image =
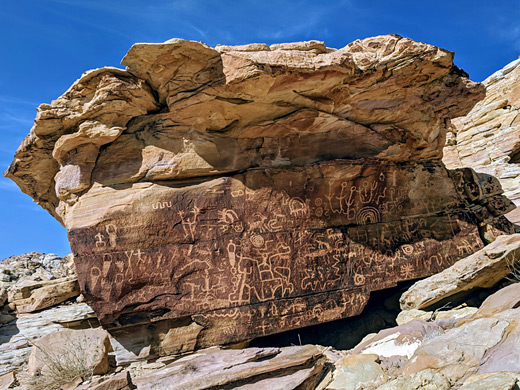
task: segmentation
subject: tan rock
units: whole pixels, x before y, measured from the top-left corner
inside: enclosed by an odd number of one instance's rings
[[[499,290],[485,299],[476,313],[467,320],[472,320],[483,317],[491,317],[499,313],[509,309],[517,308],[520,303],[520,283],[516,282]]]
[[[327,387],[327,389],[334,390],[355,390],[365,386],[377,386],[387,381],[387,376],[379,364],[379,356],[372,354],[359,355],[355,354],[344,357],[337,362],[333,380]]]
[[[501,340],[498,344],[487,350],[485,355],[478,369],[478,373],[486,373],[500,371],[505,371],[518,372],[520,365],[520,352],[517,347],[517,346],[520,341],[520,310],[515,309],[515,318],[504,318],[503,315],[509,311],[504,311],[495,317],[499,318],[508,322],[508,326],[505,330],[504,334]]]
[[[481,173],[497,177],[500,181],[507,197],[513,201],[516,205],[520,205],[520,144],[518,140],[520,133],[519,109],[520,105],[520,60],[515,60],[486,79],[483,83],[486,87],[486,97],[481,101],[465,116],[452,121],[453,125],[448,134],[448,140],[443,159],[448,168],[470,167]],[[510,220],[516,223],[520,223],[520,207],[506,215]]]
[[[23,286],[20,290],[14,289],[13,294],[14,300],[12,301],[16,306],[17,313],[27,313],[32,312],[53,306],[63,302],[80,294],[79,285],[76,277],[66,277],[68,278],[57,279],[49,282],[39,283],[34,283]],[[25,297],[20,299],[15,299],[21,296]],[[30,296],[25,298],[26,294]]]
[[[16,382],[15,372],[14,371],[10,371],[10,372],[3,374],[0,375],[0,390],[6,390],[14,386]]]
[[[460,292],[467,291],[476,287],[491,287],[510,273],[516,262],[520,260],[520,234],[505,236],[500,236],[492,243],[466,258],[457,262],[453,265],[440,273],[415,283],[411,288],[402,295],[400,302],[402,310],[409,310],[415,308],[420,309],[430,306],[439,301]]]
[[[444,319],[458,319],[462,318],[469,317],[476,313],[478,309],[474,307],[463,307],[448,310],[436,311],[435,312],[416,309],[404,310],[399,313],[396,319],[397,325],[402,325],[409,322],[413,320],[432,321]]]
[[[517,388],[518,374],[507,372],[499,372],[497,373],[493,373],[484,377],[483,378],[481,374],[477,375],[473,375],[467,379],[462,387],[460,387],[460,390],[491,390],[489,389],[498,390],[513,390]]]
[[[443,334],[443,329],[437,325],[423,321],[417,320],[413,320],[402,325],[395,327],[382,330],[376,336],[357,346],[351,352],[355,354],[375,354],[381,357],[404,356],[410,358],[421,344],[425,341],[439,335]]]
[[[448,330],[443,334],[423,343],[416,349],[414,354],[404,367],[402,371],[404,375],[409,375],[429,368],[441,373],[453,384],[464,379],[477,372],[487,352],[501,342],[510,323],[504,320],[488,318],[482,318],[465,324],[460,327]]]
[[[46,335],[34,342],[28,364],[27,370],[29,374],[33,376],[40,373],[43,375],[52,375],[53,371],[75,370],[80,376],[87,373],[98,374],[104,374],[109,370],[108,354],[111,350],[110,342],[108,333],[101,329],[86,329],[84,330],[64,330]]]
[[[82,384],[72,389],[76,390],[130,390],[135,388],[132,384],[129,372],[128,371],[124,371],[119,373],[107,376],[103,376],[99,378],[94,380],[87,384]]]
[[[211,348],[182,358],[164,367],[132,380],[138,390],[153,389],[158,390],[163,389],[168,390],[202,389],[216,387],[229,387],[246,390],[270,390],[311,389],[321,377],[324,362],[324,358],[315,346],[308,345],[282,348],[249,348],[242,350],[220,350],[216,348]]]
[[[402,376],[388,382],[377,388],[377,390],[448,390],[452,388],[448,380],[441,374],[431,369],[427,369],[407,376]]]

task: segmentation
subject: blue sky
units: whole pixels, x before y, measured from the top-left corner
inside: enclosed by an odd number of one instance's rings
[[[202,41],[210,45],[258,42],[273,43],[315,39],[325,41],[326,46],[340,48],[354,40],[376,35],[394,33],[439,46],[455,52],[455,63],[469,73],[473,80],[480,81],[520,55],[520,1],[501,3],[477,0],[393,1],[383,0],[305,1],[147,0],[0,0],[0,38],[2,54],[0,62],[0,130],[2,137],[0,148],[0,165],[2,172],[7,168],[17,147],[29,130],[39,104],[48,103],[59,96],[86,70],[106,66],[116,66],[134,42],[161,42],[174,37]],[[29,251],[52,252],[64,255],[70,252],[65,229],[10,181],[2,177],[0,183],[0,259]]]

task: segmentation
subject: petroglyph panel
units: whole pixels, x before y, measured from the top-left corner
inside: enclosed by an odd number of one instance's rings
[[[238,333],[270,334],[288,328],[288,324],[274,319],[283,302],[297,302],[308,306],[316,294],[338,291],[367,298],[370,291],[387,288],[398,282],[438,272],[483,246],[478,230],[477,205],[456,186],[465,187],[463,182],[454,182],[442,166],[433,164],[405,164],[335,161],[304,167],[251,171],[244,174],[215,179],[189,188],[156,185],[131,206],[131,213],[108,212],[102,222],[92,227],[70,231],[69,237],[77,258],[82,287],[106,328],[142,322],[197,315],[201,318],[234,318],[234,313],[241,313]],[[351,315],[356,310],[344,308],[328,308],[322,316],[299,316],[297,327]],[[271,326],[267,329],[264,317],[252,314],[254,305],[270,308]],[[243,317],[252,315],[246,326]]]

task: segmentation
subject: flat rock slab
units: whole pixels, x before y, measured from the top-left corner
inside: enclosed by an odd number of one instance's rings
[[[448,380],[441,374],[431,369],[426,369],[419,372],[406,376],[401,376],[393,380],[392,380],[377,388],[379,390],[448,390],[452,388]]]
[[[326,360],[315,346],[307,345],[294,347],[278,348],[249,348],[242,350],[222,350],[215,348],[207,349],[180,359],[161,369],[132,380],[138,390],[152,389],[157,390],[191,390],[208,389],[216,387],[243,389],[288,390],[303,387],[304,382],[318,380]],[[278,377],[282,378],[277,382]]]
[[[518,375],[511,372],[498,372],[490,375],[486,377],[480,379],[474,378],[468,378],[472,381],[467,381],[459,390],[491,390],[489,389],[498,390],[512,390],[517,389]]]
[[[460,260],[450,267],[437,274],[417,282],[403,294],[400,300],[401,309],[405,310],[425,308],[457,293],[469,290],[476,287],[492,287],[515,269],[520,258],[520,234],[499,236],[494,242],[464,259]]]

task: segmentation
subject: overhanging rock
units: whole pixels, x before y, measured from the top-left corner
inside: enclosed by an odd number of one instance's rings
[[[104,326],[115,331],[140,324],[150,326],[157,354],[233,342],[359,314],[372,291],[390,287],[401,281],[434,274],[483,246],[482,237],[513,231],[510,223],[501,216],[512,208],[494,177],[478,175],[468,169],[447,171],[440,159],[450,118],[465,115],[484,94],[483,86],[472,82],[452,63],[453,53],[394,35],[356,41],[337,51],[315,41],[273,45],[217,46],[216,50],[197,42],[174,40],[161,44],[135,44],[122,62],[128,69],[102,68],[87,73],[53,104],[40,106],[34,126],[6,174],[67,227],[82,291]]]

